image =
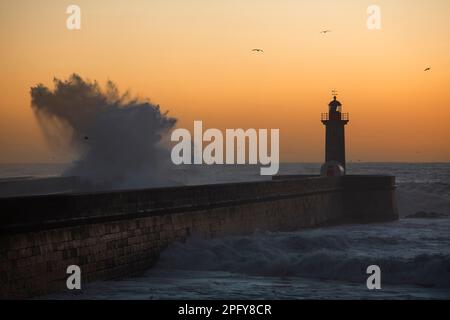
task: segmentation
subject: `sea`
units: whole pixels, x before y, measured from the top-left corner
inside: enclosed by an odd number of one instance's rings
[[[294,232],[273,232],[255,231],[253,235],[223,237],[206,240],[193,236],[184,243],[175,243],[163,251],[157,265],[141,274],[110,281],[101,281],[84,284],[81,291],[52,294],[43,299],[241,299],[427,299],[450,299],[450,163],[348,163],[348,174],[384,174],[396,176],[398,205],[401,217],[399,221],[367,225],[347,225],[301,230]],[[259,176],[259,168],[246,166],[208,167],[180,167],[174,175],[180,184],[189,185],[263,180],[268,178]],[[0,165],[0,179],[58,176],[64,172],[66,164],[24,164],[20,165]],[[308,163],[281,164],[280,174],[317,174],[320,170],[320,164]],[[379,266],[381,289],[369,290],[367,286],[367,267],[372,265]]]

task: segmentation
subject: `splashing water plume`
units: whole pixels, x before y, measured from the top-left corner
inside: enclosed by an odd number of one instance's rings
[[[32,107],[47,139],[50,144],[59,146],[63,144],[76,154],[77,160],[64,172],[64,176],[76,176],[89,181],[95,186],[104,188],[151,187],[167,184],[164,173],[170,158],[169,152],[162,142],[164,138],[177,121],[161,111],[159,106],[136,98],[131,98],[128,93],[121,95],[113,82],[109,81],[103,90],[97,83],[82,79],[79,75],[74,74],[64,81],[54,78],[54,89],[52,90],[41,84],[31,88]]]

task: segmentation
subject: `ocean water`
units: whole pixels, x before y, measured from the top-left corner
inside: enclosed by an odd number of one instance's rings
[[[25,164],[0,164],[0,181],[3,179],[11,179],[30,178],[35,177],[35,178],[60,176],[69,165],[60,163],[56,164],[43,163]]]
[[[225,237],[207,240],[200,239],[194,236],[185,243],[176,243],[163,252],[157,265],[143,274],[112,281],[102,281],[84,285],[83,290],[77,293],[64,292],[45,297],[52,299],[450,299],[450,164],[391,164],[387,163],[369,164],[349,164],[348,171],[352,174],[388,174],[397,176],[397,195],[402,218],[397,222],[369,225],[349,225],[303,230],[295,232],[256,232],[252,235]],[[183,184],[217,183],[266,179],[259,176],[259,167],[235,167],[224,168],[204,167],[192,168],[179,168],[174,176]],[[35,167],[29,166],[22,172],[19,167],[0,166],[0,177],[35,176],[46,176],[57,175],[64,169],[57,165],[53,171],[49,166],[40,165]],[[378,265],[381,269],[381,290],[371,291],[366,288],[366,268],[370,265]],[[300,174],[318,173],[320,164],[286,164],[281,167],[281,174]],[[432,213],[439,218],[413,219],[406,216],[420,212]]]
[[[286,233],[257,233],[247,236],[225,237],[211,240],[191,239],[185,243],[175,244],[163,252],[157,266],[142,275],[114,281],[99,282],[87,285],[81,293],[66,293],[58,294],[48,297],[59,299],[450,299],[450,219],[423,220],[413,219],[388,224],[343,226]],[[366,267],[374,264],[381,268],[381,291],[369,291],[366,285]]]

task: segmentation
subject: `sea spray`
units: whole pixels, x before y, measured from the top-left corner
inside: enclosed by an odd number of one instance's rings
[[[59,148],[62,142],[68,149],[76,154],[77,160],[64,172],[64,176],[76,176],[87,180],[96,186],[104,188],[145,187],[157,186],[168,183],[164,173],[165,166],[170,163],[170,153],[161,142],[175,124],[176,119],[161,111],[159,106],[136,98],[131,98],[128,93],[120,94],[114,83],[108,82],[104,90],[97,83],[84,79],[75,73],[64,81],[54,78],[54,89],[52,90],[41,84],[31,88],[31,100],[33,109],[48,141],[52,144],[58,143]]]

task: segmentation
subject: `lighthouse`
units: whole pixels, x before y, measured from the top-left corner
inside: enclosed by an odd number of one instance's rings
[[[344,169],[344,174],[346,169],[345,144],[345,126],[349,121],[349,117],[348,113],[342,113],[342,104],[337,99],[335,93],[333,99],[329,104],[329,112],[321,114],[321,120],[326,129],[325,154],[325,164],[329,166],[335,165],[340,166]]]

